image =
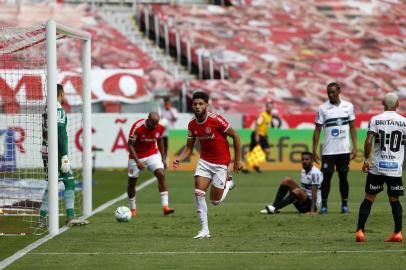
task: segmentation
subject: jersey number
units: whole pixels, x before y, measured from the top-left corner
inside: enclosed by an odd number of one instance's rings
[[[386,134],[384,130],[378,130],[380,138],[380,141],[381,151],[386,151],[388,145],[391,152],[398,152],[400,149],[401,144],[402,134],[400,131],[396,130]]]

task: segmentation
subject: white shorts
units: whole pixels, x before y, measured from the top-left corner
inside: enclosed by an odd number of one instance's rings
[[[208,178],[212,181],[212,185],[223,190],[225,187],[228,171],[228,166],[224,165],[210,163],[204,160],[200,159],[199,159],[197,167],[196,166],[195,176],[201,176],[207,178]]]
[[[162,161],[162,158],[160,154],[156,154],[143,158],[139,160],[144,164],[146,168],[152,172],[153,172],[158,169],[164,169],[164,165]],[[135,160],[133,159],[129,159],[128,162],[128,176],[132,178],[138,178],[140,171],[136,164]]]

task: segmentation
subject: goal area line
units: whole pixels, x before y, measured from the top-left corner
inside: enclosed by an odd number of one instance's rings
[[[0,262],[0,270],[5,268],[20,258],[24,256],[28,253],[60,234],[61,234],[70,228],[70,227],[65,226],[59,229],[59,233],[55,235],[48,235],[30,244],[24,248],[18,251],[9,257]],[[127,194],[128,193],[124,193],[116,198],[109,201],[100,206],[93,211],[92,211],[91,215],[82,218],[87,218],[92,216],[106,209],[117,202],[126,198]],[[137,188],[138,191],[142,190],[156,181],[156,177],[153,177],[140,184]]]

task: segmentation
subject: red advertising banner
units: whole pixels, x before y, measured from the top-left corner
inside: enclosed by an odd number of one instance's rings
[[[92,102],[106,101],[110,101],[130,103],[141,103],[152,99],[152,94],[148,91],[144,85],[144,73],[142,69],[96,69],[91,71],[92,83],[91,81],[92,98]],[[46,96],[46,80],[44,71],[40,70],[18,70],[18,73],[14,70],[0,70],[0,100],[2,100],[2,113],[18,113],[21,105],[32,105],[45,104]],[[73,106],[82,104],[82,83],[80,74],[69,71],[63,71],[58,74],[58,82],[64,85],[66,101],[68,106]]]

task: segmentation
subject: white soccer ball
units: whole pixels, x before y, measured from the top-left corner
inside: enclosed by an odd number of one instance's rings
[[[131,212],[129,208],[125,206],[119,206],[115,211],[115,217],[118,222],[126,222],[130,221],[131,217]]]

